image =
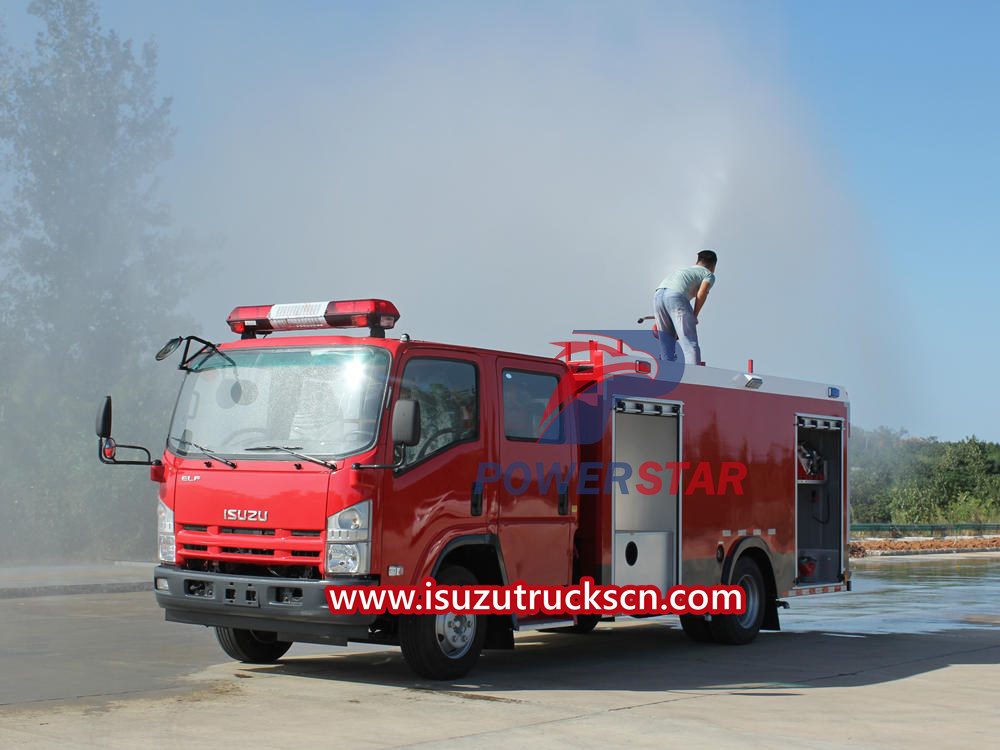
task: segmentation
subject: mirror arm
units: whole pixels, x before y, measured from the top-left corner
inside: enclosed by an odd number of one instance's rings
[[[364,469],[391,469],[395,470],[400,468],[403,466],[405,459],[405,449],[396,463],[392,464],[364,464],[356,463],[352,464],[350,468],[353,470]],[[399,447],[400,446],[394,446],[394,450]]]
[[[161,465],[161,461],[152,459],[151,453],[147,448],[140,446],[116,444],[116,448],[122,448],[138,450],[146,453],[146,460],[142,461],[122,461],[106,458],[103,453],[103,438],[99,438],[98,449],[98,456],[100,461],[105,464],[114,465],[143,465],[154,466]]]
[[[218,349],[217,345],[196,336],[192,335],[185,337],[185,348],[178,369],[189,370],[191,362],[192,361],[207,350],[214,351],[229,362],[236,368],[236,362],[223,352]],[[189,354],[192,341],[197,342],[202,345],[194,354]]]

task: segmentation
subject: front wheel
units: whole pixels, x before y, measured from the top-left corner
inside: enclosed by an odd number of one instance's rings
[[[423,677],[436,680],[456,679],[468,673],[478,660],[486,634],[486,617],[482,615],[463,615],[447,613],[436,615],[403,615],[400,619],[400,644],[403,656],[412,669]],[[464,567],[452,566],[441,571],[437,578],[438,585],[475,585],[477,581],[474,575]]]
[[[743,556],[737,562],[732,578],[733,584],[742,588],[745,594],[746,609],[742,614],[714,615],[709,623],[712,635],[716,642],[734,645],[741,645],[751,642],[757,636],[763,621],[765,611],[765,587],[763,577],[757,564],[751,557]]]
[[[215,631],[218,642],[227,655],[236,660],[247,663],[267,664],[275,662],[288,651],[293,643],[278,640],[275,633],[224,627],[215,627]]]

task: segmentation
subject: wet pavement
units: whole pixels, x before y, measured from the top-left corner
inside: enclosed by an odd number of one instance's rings
[[[790,609],[780,611],[782,629],[795,632],[826,631],[848,634],[905,633],[930,633],[1000,623],[1000,553],[970,553],[870,558],[851,561],[853,590],[848,593],[789,598]]]

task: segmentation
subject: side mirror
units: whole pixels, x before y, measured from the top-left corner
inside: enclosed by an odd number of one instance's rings
[[[399,399],[396,404],[393,411],[391,430],[392,441],[394,445],[415,446],[420,440],[420,406],[418,401],[406,399]]]
[[[159,466],[161,461],[154,461],[148,449],[141,446],[127,445],[118,446],[111,437],[112,423],[112,396],[107,396],[97,413],[96,424],[96,434],[99,439],[98,446],[98,457],[101,462],[107,464],[118,464]],[[141,451],[145,454],[145,460],[135,461],[119,461],[116,457],[118,447]]]
[[[156,353],[155,357],[156,361],[161,361],[165,359],[177,349],[184,340],[180,337],[176,337],[171,339]]]
[[[418,401],[406,399],[401,399],[396,402],[393,410],[391,426],[391,439],[394,446],[415,446],[420,440],[420,407]],[[395,464],[365,464],[355,463],[351,465],[352,470],[369,469],[399,469],[403,464],[405,453],[394,451],[399,454]]]
[[[110,438],[112,429],[112,401],[111,396],[107,396],[97,413],[96,424],[96,434],[99,438],[106,439]]]

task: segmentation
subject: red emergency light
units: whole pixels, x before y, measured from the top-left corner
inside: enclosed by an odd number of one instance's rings
[[[369,327],[371,337],[384,337],[386,329],[393,328],[400,315],[395,305],[388,301],[379,299],[302,303],[293,303],[259,306],[244,306],[235,308],[226,320],[233,332],[241,334],[242,338],[255,338],[257,334],[268,334],[276,331]]]

